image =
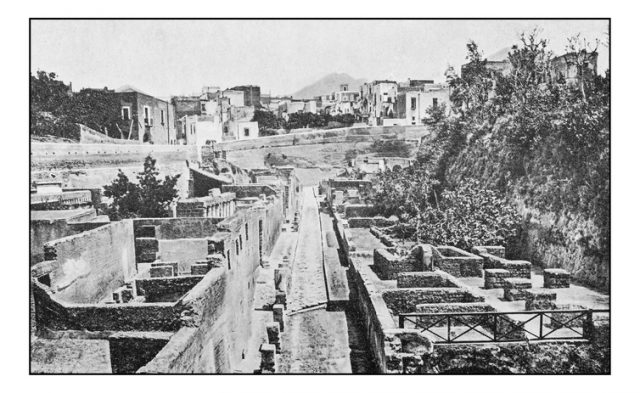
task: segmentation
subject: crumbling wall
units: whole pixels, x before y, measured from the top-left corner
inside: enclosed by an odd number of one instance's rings
[[[101,303],[89,304],[75,304],[58,301],[50,290],[40,283],[33,283],[32,287],[36,310],[36,323],[38,327],[45,327],[52,330],[109,331],[174,331],[179,328],[178,316],[173,303],[140,303],[112,304]]]
[[[395,249],[374,249],[374,268],[379,277],[384,280],[392,280],[397,278],[398,273],[421,270],[421,261],[419,261],[410,254],[402,255],[391,252]]]
[[[271,250],[279,234],[282,221],[282,205],[279,199],[267,198],[267,203],[238,211],[218,224],[218,241],[224,243],[220,252],[225,263],[210,270],[205,277],[182,298],[176,307],[181,310],[181,328],[151,362],[139,370],[140,373],[229,373],[234,371],[247,352],[251,330],[252,301],[255,289],[256,270],[260,263],[260,221],[262,221],[263,234],[262,241],[263,253]]]
[[[48,274],[51,288],[55,294],[56,299],[72,303],[95,303],[110,295],[112,291],[120,286],[136,273],[133,227],[131,219],[116,222],[85,232],[56,240],[45,244],[45,261],[56,261],[48,264],[47,271],[40,271],[41,275]]]
[[[441,246],[439,247],[433,247],[433,254],[435,266],[444,271],[456,277],[482,277],[483,273],[483,259],[475,255],[451,246]]]
[[[403,288],[399,289],[385,290],[382,294],[383,299],[393,314],[416,312],[416,306],[419,304],[434,303],[458,303],[483,302],[484,298],[473,293],[467,289],[463,288]]]

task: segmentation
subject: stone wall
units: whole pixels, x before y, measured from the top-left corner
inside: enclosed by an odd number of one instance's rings
[[[444,271],[456,277],[482,277],[483,263],[483,259],[477,256],[457,248],[449,246],[442,246],[438,247],[434,247],[433,257],[435,266]]]
[[[459,287],[459,283],[455,282],[452,276],[444,272],[436,271],[432,272],[402,272],[397,274],[397,284],[398,288],[424,288],[447,287]]]
[[[251,318],[257,271],[262,255],[267,255],[271,250],[280,233],[282,222],[282,200],[268,197],[266,203],[238,211],[218,224],[217,242],[222,244],[219,251],[224,257],[225,264],[214,268],[194,287],[181,299],[176,307],[181,310],[181,328],[152,360],[137,372],[144,373],[229,373],[234,371],[247,352],[251,333]],[[260,242],[260,228],[262,228],[262,242]]]
[[[201,238],[210,236],[217,232],[217,226],[224,218],[208,218],[186,217],[179,217],[175,218],[142,218],[134,220],[134,227],[138,235],[142,226],[155,226],[155,238],[164,240],[190,238]]]
[[[176,331],[179,326],[178,320],[179,314],[172,303],[154,303],[148,304],[144,303],[108,304],[104,303],[86,304],[73,304],[56,300],[55,295],[46,286],[39,283],[33,283],[32,287],[36,310],[36,323],[38,327],[45,327],[52,330],[120,331]]]
[[[120,168],[130,178],[135,178],[136,173],[142,171],[145,157],[150,155],[157,160],[156,165],[162,176],[180,174],[178,185],[181,196],[186,197],[188,193],[188,184],[189,174],[185,161],[198,161],[197,146],[139,144],[135,145],[102,144],[48,143],[31,143],[31,171],[32,181],[56,179],[63,182],[63,187],[84,188],[101,188],[115,179]]]
[[[272,147],[317,144],[369,141],[369,142],[391,136],[399,138],[412,139],[418,139],[428,134],[430,130],[425,126],[388,126],[386,127],[354,127],[325,130],[312,130],[308,132],[293,133],[266,137],[262,137],[254,139],[223,142],[216,144],[215,148],[223,151],[250,150]]]
[[[99,227],[109,222],[94,222],[76,223],[76,221],[83,220],[90,220],[97,216],[94,209],[87,209],[76,216],[60,219],[36,218],[32,212],[29,229],[30,251],[30,265],[44,261],[44,244],[50,241],[76,234]]]
[[[354,217],[347,220],[350,228],[361,228],[382,227],[388,227],[397,224],[397,220],[387,218],[380,216],[374,217]]]
[[[417,271],[421,270],[420,261],[408,254],[406,255],[401,255],[391,252],[395,249],[374,249],[374,268],[379,277],[384,280],[391,280],[396,279],[399,273],[404,272]]]
[[[117,221],[95,229],[59,239],[45,244],[45,261],[55,261],[48,263],[45,271],[39,270],[39,275],[48,274],[50,285],[57,300],[74,303],[94,303],[100,301],[134,275],[136,271],[133,228],[132,220]]]
[[[359,217],[372,217],[376,214],[376,210],[373,205],[357,204],[351,204],[345,206],[344,211],[344,215],[346,218]]]
[[[136,279],[135,284],[137,294],[145,297],[145,301],[150,303],[157,302],[175,302],[193,288],[202,278],[202,276],[195,276],[188,275],[184,276],[169,277]]]
[[[402,288],[396,289],[386,290],[381,294],[390,311],[394,314],[416,312],[416,306],[419,304],[434,303],[458,303],[483,302],[484,298],[473,293],[467,289],[461,288]]]

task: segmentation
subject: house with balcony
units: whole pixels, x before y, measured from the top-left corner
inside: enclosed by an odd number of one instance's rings
[[[130,135],[129,139],[147,143],[160,144],[176,144],[177,140],[175,124],[175,115],[174,106],[170,102],[155,97],[141,91],[131,86],[127,85],[115,90],[115,94],[120,100],[120,121],[118,125],[126,135]]]

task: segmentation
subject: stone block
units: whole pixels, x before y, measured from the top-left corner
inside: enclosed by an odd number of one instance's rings
[[[199,262],[192,264],[190,267],[191,271],[191,275],[206,275],[210,269],[210,264],[205,262]]]
[[[557,297],[557,293],[543,289],[525,289],[525,310],[552,310],[556,308],[555,302]]]
[[[155,266],[151,267],[150,271],[150,275],[152,278],[163,277],[170,277],[174,276],[174,270],[173,266],[169,265],[162,265],[158,266]]]
[[[565,313],[551,313],[546,315],[549,317],[549,326],[554,329],[559,329],[565,327],[578,328],[582,328],[585,322],[588,322],[588,317],[587,313],[571,312]],[[555,310],[577,311],[583,311],[587,309],[583,306],[570,304],[564,304],[562,305],[556,305]]]
[[[276,365],[276,349],[275,345],[263,343],[260,347],[261,358],[260,369],[263,372],[267,372],[274,373]]]
[[[130,288],[124,287],[120,287],[113,292],[112,296],[115,303],[127,303],[133,300],[134,296],[133,294],[133,290]]]
[[[504,279],[509,278],[511,273],[505,269],[484,269],[484,285],[485,289],[502,288],[504,287]]]
[[[570,286],[571,277],[570,273],[563,269],[544,269],[543,274],[544,288],[569,288]]]
[[[448,279],[448,274],[441,272],[402,272],[397,274],[397,287],[400,288],[434,287],[454,287],[457,286]]]
[[[504,299],[511,301],[526,300],[526,294],[524,290],[532,288],[532,284],[530,280],[525,279],[521,278],[514,278],[513,277],[504,279]]]
[[[280,304],[275,304],[277,305],[274,305],[272,310],[273,314],[273,321],[278,323],[280,328],[281,333],[285,328],[285,322],[284,305]]]
[[[280,353],[281,351],[280,330],[280,326],[278,322],[267,323],[266,327],[267,335],[269,344],[273,344],[276,349],[276,353]]]

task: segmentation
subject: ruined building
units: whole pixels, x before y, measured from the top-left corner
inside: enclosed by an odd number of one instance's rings
[[[258,267],[269,254],[280,233],[283,220],[293,214],[298,197],[297,177],[285,168],[274,173],[268,184],[254,183],[224,185],[211,191],[208,195],[180,200],[177,205],[177,217],[128,219],[48,242],[44,246],[44,261],[32,267],[32,288],[35,306],[36,336],[32,345],[55,348],[65,345],[80,354],[80,364],[91,369],[77,370],[77,363],[67,365],[64,357],[46,364],[32,363],[32,372],[47,372],[46,368],[54,364],[58,372],[169,373],[232,373],[246,354],[251,328],[251,311]],[[82,361],[83,356],[92,356],[92,361]]]

